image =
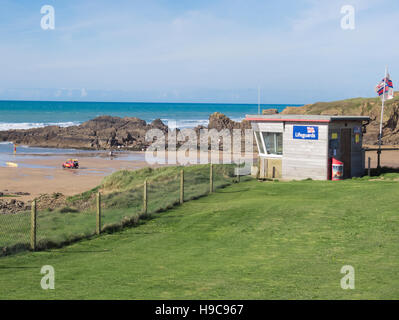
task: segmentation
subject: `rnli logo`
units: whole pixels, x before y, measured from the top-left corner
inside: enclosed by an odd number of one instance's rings
[[[318,140],[318,126],[294,126],[293,129],[293,139],[310,140]]]

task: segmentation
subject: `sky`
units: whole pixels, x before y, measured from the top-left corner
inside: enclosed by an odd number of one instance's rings
[[[374,87],[383,77],[386,64],[395,86],[399,77],[399,45],[394,31],[399,29],[399,2],[384,0],[288,0],[284,1],[226,0],[149,0],[145,1],[67,0],[0,0],[0,100],[138,101],[163,102],[258,103],[258,86],[261,92],[261,103],[301,104],[350,98],[375,96]],[[41,7],[49,4],[55,9],[55,29],[43,30],[41,26]],[[355,9],[355,29],[343,29],[341,7],[351,4]]]

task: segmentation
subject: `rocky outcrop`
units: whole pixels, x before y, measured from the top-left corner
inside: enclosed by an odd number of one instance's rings
[[[82,200],[78,199],[72,202],[68,201],[66,196],[61,193],[53,193],[51,194],[42,194],[35,199],[36,203],[36,207],[39,212],[46,210],[51,211],[56,210],[60,210],[61,213],[70,212],[77,212],[81,210],[83,211],[92,208],[95,204],[94,200],[95,194],[93,193],[89,200]],[[0,199],[0,214],[14,214],[20,212],[27,211],[31,210],[31,205],[27,203],[16,199]],[[18,194],[29,195],[28,193],[16,192],[18,193],[8,194],[10,196],[14,196]],[[1,197],[2,192],[0,192]]]
[[[36,200],[36,204],[37,210],[54,210],[62,207],[66,207],[67,205],[66,196],[60,193],[54,193],[52,194],[42,194],[38,197],[34,200]]]
[[[272,109],[263,109],[262,111],[262,115],[271,115],[280,113],[278,111],[278,109],[270,108]]]
[[[26,211],[31,209],[31,207],[27,205],[23,202],[15,199],[0,199],[0,214],[13,214],[22,211]]]
[[[306,105],[302,107],[287,107],[281,114],[305,114],[328,115],[356,115],[369,116],[371,119],[370,123],[367,127],[367,131],[364,137],[364,145],[374,145],[378,144],[379,125],[380,121],[381,107],[381,100],[378,98],[355,98],[351,99],[331,102],[320,102],[313,104]],[[399,145],[399,97],[397,94],[394,99],[385,102],[385,106],[383,120],[383,145]]]
[[[161,130],[167,133],[167,126],[158,119],[149,124],[145,121],[140,119],[127,117],[123,118],[107,116],[101,116],[92,120],[85,122],[78,126],[65,127],[51,126],[40,128],[21,130],[12,130],[0,132],[0,141],[8,141],[20,144],[39,147],[69,148],[102,150],[121,147],[132,150],[139,151],[147,148],[149,143],[145,141],[145,135],[148,130],[156,128]]]
[[[151,129],[158,129],[167,134],[168,128],[159,118],[150,123],[135,117],[127,117],[123,118],[107,116],[101,116],[76,126],[67,127],[49,126],[41,128],[22,130],[12,130],[0,132],[0,141],[9,141],[14,143],[40,147],[69,148],[98,150],[113,149],[120,147],[130,150],[139,151],[145,150],[151,143],[144,140],[146,132]],[[330,102],[320,102],[299,107],[287,107],[281,114],[305,114],[328,115],[365,115],[370,116],[371,120],[364,138],[364,144],[377,145],[381,107],[381,102],[379,98],[356,98],[346,100]],[[399,145],[399,95],[392,100],[386,101],[383,122],[383,144],[388,145]],[[249,121],[235,122],[223,114],[216,112],[209,116],[209,127],[199,126],[193,129],[198,133],[200,129],[208,128],[220,131],[224,129],[232,130],[237,129],[243,130],[252,128]],[[263,110],[263,114],[275,114],[279,112],[275,109]]]
[[[167,135],[168,127],[158,118],[148,125],[145,121],[138,118],[127,117],[123,118],[107,116],[101,116],[92,120],[85,122],[78,126],[65,127],[49,126],[43,128],[39,128],[23,130],[12,130],[0,132],[0,141],[8,141],[29,146],[61,148],[89,149],[96,150],[114,149],[120,147],[130,150],[139,151],[145,150],[150,144],[145,138],[146,132],[151,129],[159,129]],[[239,129],[243,130],[252,128],[248,121],[236,122],[232,120],[223,114],[216,112],[209,116],[209,123],[208,128],[220,131],[224,129]],[[193,129],[199,134],[199,130],[207,127],[199,126]]]
[[[209,118],[208,130],[209,129],[215,129],[219,131],[226,129],[232,130],[233,129],[241,129],[243,130],[252,128],[251,127],[250,122],[245,120],[241,122],[236,122],[230,119],[230,118],[223,114],[218,112],[214,112],[216,113],[211,114]]]
[[[217,130],[222,135],[218,136],[219,140],[219,149],[223,151],[223,140],[225,136],[223,130],[227,130],[230,131],[230,138],[232,138],[232,130],[241,130],[241,150],[245,150],[245,129],[251,129],[251,123],[245,119],[241,122],[237,122],[232,120],[224,114],[217,112],[210,115],[209,120],[208,127],[198,126],[194,129],[197,135],[198,139],[197,143],[198,149],[202,145],[208,144],[208,149],[212,148],[210,142],[206,136],[200,135],[200,130],[202,129]],[[234,144],[233,140],[231,140]]]

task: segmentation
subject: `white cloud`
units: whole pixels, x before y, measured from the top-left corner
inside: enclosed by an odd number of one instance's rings
[[[268,12],[278,17],[271,22],[266,18],[255,21],[248,19],[253,14],[244,2],[231,4],[237,10],[246,8],[246,20],[240,16],[240,12],[230,15],[226,13],[231,9],[227,2],[216,11],[212,7],[181,10],[135,10],[134,4],[128,11],[112,8],[108,11],[101,7],[95,11],[89,6],[72,18],[65,13],[63,18],[57,18],[57,28],[53,34],[41,32],[25,39],[9,30],[11,37],[0,42],[2,77],[0,81],[0,87],[28,88],[36,85],[44,88],[76,88],[72,97],[87,97],[86,87],[90,88],[90,98],[95,99],[96,90],[141,90],[173,93],[176,89],[182,98],[188,90],[210,88],[221,91],[232,90],[232,96],[249,88],[257,88],[258,82],[264,89],[265,99],[271,98],[294,102],[333,96],[350,95],[355,91],[373,94],[374,77],[379,78],[379,65],[392,64],[392,75],[399,74],[398,44],[387,39],[379,43],[380,30],[377,26],[387,24],[395,31],[398,26],[398,12],[378,11],[380,2],[374,0],[306,1],[306,6],[297,4],[302,2],[295,1],[292,10],[285,10],[283,5]],[[356,30],[344,32],[340,27],[341,5],[352,4],[356,9]],[[68,89],[58,93],[52,90],[52,95],[58,97],[68,97]],[[316,90],[310,89],[308,83],[323,81]]]

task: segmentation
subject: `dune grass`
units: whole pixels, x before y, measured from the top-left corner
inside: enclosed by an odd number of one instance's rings
[[[38,211],[37,222],[37,248],[42,249],[58,247],[95,235],[96,222],[95,211],[95,195],[99,190],[102,194],[102,226],[104,231],[113,231],[127,225],[138,224],[140,219],[149,218],[142,216],[144,180],[148,181],[148,214],[168,209],[179,203],[180,193],[180,172],[184,167],[174,167],[148,168],[134,171],[130,170],[119,171],[105,178],[100,186],[83,193],[67,199],[68,206],[53,211],[47,210]],[[28,212],[15,214],[0,215],[0,255],[29,249],[30,216]],[[209,192],[209,165],[184,166],[185,177],[185,201],[205,195]],[[231,184],[234,179],[234,165],[214,165],[214,185],[216,189]],[[85,202],[84,210],[77,209]]]
[[[252,299],[399,299],[399,278],[396,273],[399,268],[399,181],[355,179],[339,182],[321,181],[264,182],[250,181],[234,184],[211,195],[191,201],[160,214],[136,227],[82,241],[60,249],[32,253],[27,252],[0,258],[0,299]],[[55,290],[42,290],[40,268],[44,265],[53,265],[56,275]],[[345,264],[355,267],[355,290],[344,290],[340,288],[341,269]]]

